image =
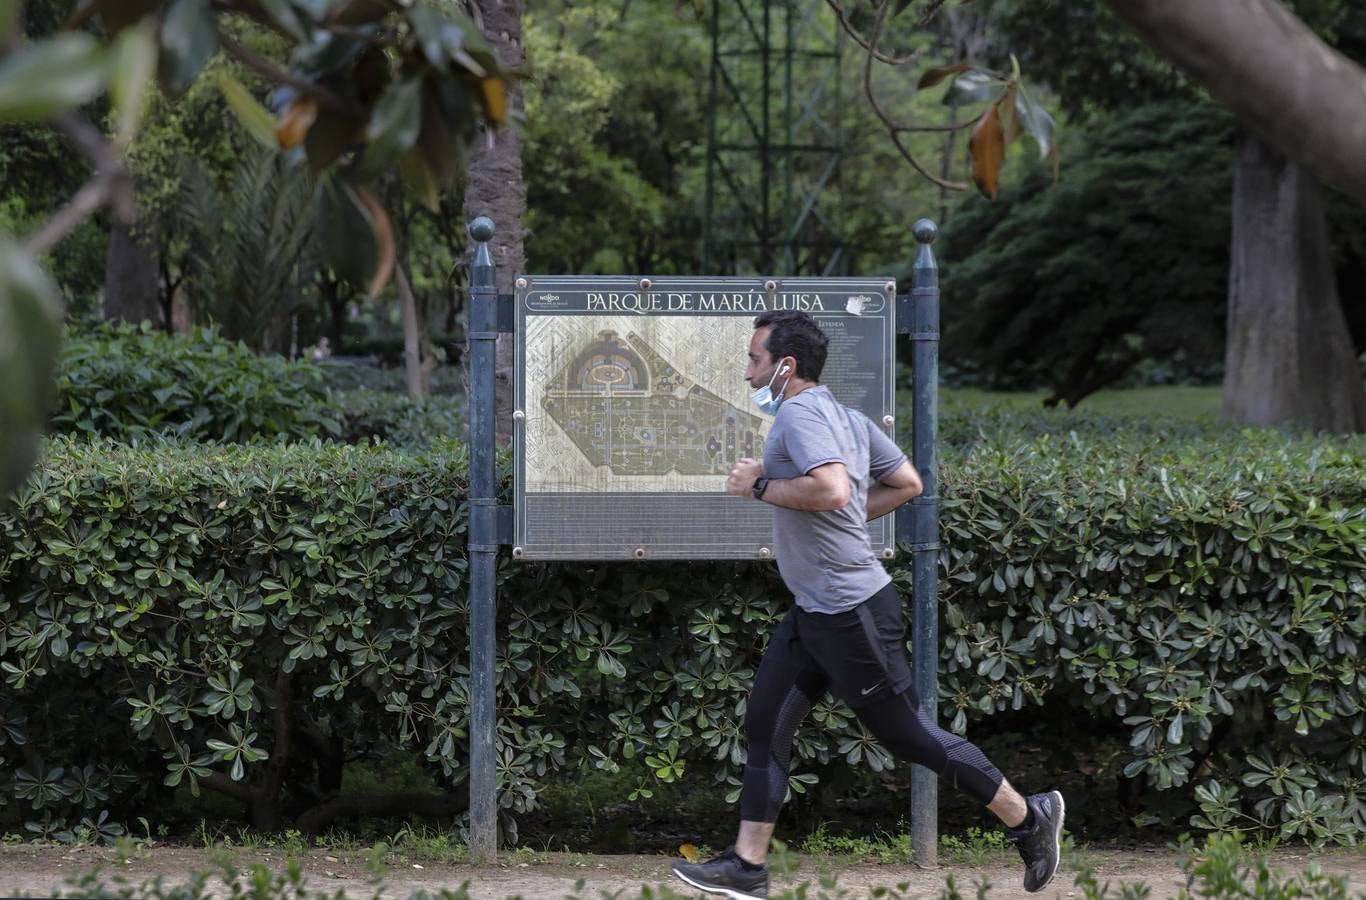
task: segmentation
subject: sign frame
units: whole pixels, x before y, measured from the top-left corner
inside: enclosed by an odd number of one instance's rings
[[[740,455],[759,456],[770,419],[755,427],[761,416],[748,402],[751,389],[741,376],[755,316],[776,308],[808,311],[832,339],[822,380],[840,401],[862,412],[895,439],[896,282],[888,277],[841,278],[573,276],[520,276],[515,281],[514,449],[514,559],[533,561],[771,559],[772,507],[723,493],[725,473]],[[709,365],[675,368],[656,349],[686,341],[685,317],[699,322],[696,339],[725,342]],[[653,409],[685,401],[694,415],[659,412],[661,433],[667,421],[690,428],[699,442],[677,450],[651,440]],[[583,482],[553,483],[537,460],[559,460],[579,452]],[[896,538],[893,516],[869,523],[873,550],[884,560],[895,556]],[[652,453],[673,454],[674,468],[643,475],[618,473],[666,463]],[[685,489],[645,490],[650,478],[688,484]],[[641,337],[632,323],[670,337],[656,345]],[[598,324],[606,324],[596,345],[588,336]],[[625,428],[630,441],[612,442]],[[605,490],[608,482],[628,489]],[[673,381],[656,378],[662,369]]]

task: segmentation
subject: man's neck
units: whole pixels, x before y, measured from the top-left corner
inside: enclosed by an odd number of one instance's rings
[[[818,386],[818,382],[814,381],[794,378],[787,385],[783,393],[784,400],[790,399],[800,393],[808,389]]]

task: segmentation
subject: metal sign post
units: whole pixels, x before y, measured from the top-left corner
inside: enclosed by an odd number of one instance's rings
[[[469,516],[468,539],[469,581],[468,623],[470,652],[470,851],[475,858],[490,859],[497,851],[496,790],[496,698],[495,694],[496,636],[496,560],[498,549],[495,467],[495,358],[498,320],[495,269],[487,243],[495,233],[492,220],[481,216],[470,225],[470,235],[478,242],[471,274],[469,321]]]
[[[930,246],[937,236],[936,224],[924,218],[914,224],[913,233],[920,246],[914,270],[909,314],[909,332],[913,347],[912,462],[922,477],[923,493],[897,512],[899,538],[903,522],[909,522],[909,542],[912,553],[912,657],[913,677],[921,708],[930,721],[937,721],[938,662],[939,656],[938,616],[939,498],[937,488],[939,309],[938,269]],[[912,768],[912,844],[917,862],[932,866],[937,860],[938,775],[930,769],[917,765]]]

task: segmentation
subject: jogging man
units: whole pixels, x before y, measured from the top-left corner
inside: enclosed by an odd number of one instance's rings
[[[765,863],[779,810],[786,796],[792,739],[801,719],[828,690],[851,707],[871,733],[897,758],[929,767],[993,812],[1003,823],[1026,864],[1024,887],[1031,892],[1042,890],[1057,872],[1064,800],[1058,791],[1022,797],[975,745],[942,729],[920,710],[905,652],[903,615],[899,595],[870,546],[865,523],[888,513],[923,491],[920,477],[903,452],[865,416],[842,405],[818,382],[826,360],[828,338],[806,313],[791,310],[766,312],[756,319],[746,372],[756,406],[776,417],[763,449],[763,461],[744,458],[734,464],[726,482],[727,493],[774,505],[774,551],[781,577],[796,601],[769,642],[751,689],[744,725],[748,751],[741,798],[741,822],[735,844],[710,862],[673,861],[672,872],[693,887],[735,898],[767,898],[768,878]]]

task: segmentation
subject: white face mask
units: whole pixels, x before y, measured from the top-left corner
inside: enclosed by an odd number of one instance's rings
[[[775,415],[782,401],[787,386],[790,381],[791,375],[785,381],[782,388],[775,394],[771,388],[778,375],[786,373],[791,369],[785,365],[776,368],[767,385],[754,391],[752,395],[752,402],[763,413],[769,415]]]

